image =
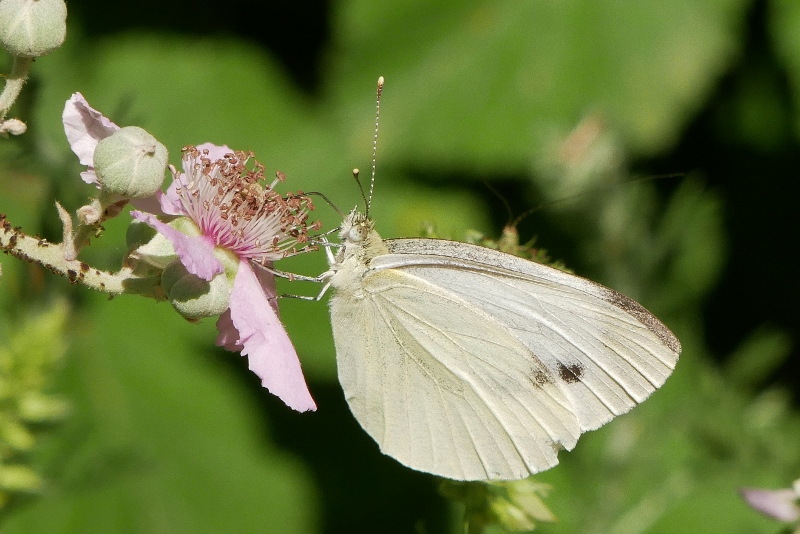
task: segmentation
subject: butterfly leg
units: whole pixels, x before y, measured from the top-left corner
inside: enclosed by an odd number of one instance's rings
[[[307,281],[320,283],[324,280],[320,276],[316,277],[311,277],[294,273],[287,272],[279,270],[270,267],[258,266],[275,276],[293,281],[297,280],[302,281]]]

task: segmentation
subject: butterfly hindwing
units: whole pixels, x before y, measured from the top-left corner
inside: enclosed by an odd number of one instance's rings
[[[390,269],[367,272],[363,280],[364,297],[358,300],[337,293],[331,300],[340,380],[352,411],[364,428],[380,445],[383,452],[416,469],[455,479],[517,479],[557,464],[556,449],[573,447],[580,432],[578,421],[557,381],[514,335],[488,315],[470,305],[456,295],[405,272]],[[360,334],[352,331],[364,326]]]

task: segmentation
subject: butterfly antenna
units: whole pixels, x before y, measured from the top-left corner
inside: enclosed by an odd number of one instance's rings
[[[518,225],[523,219],[534,213],[553,206],[573,201],[578,198],[593,194],[602,193],[614,188],[630,184],[682,177],[686,176],[687,172],[672,173],[639,177],[587,189],[578,193],[558,198],[550,201],[544,202],[527,210],[518,216],[511,225],[514,226]]]
[[[344,215],[338,208],[327,196],[320,192],[313,191],[304,193],[309,196],[316,196],[320,197],[333,209],[344,219]]]
[[[366,207],[368,213],[369,206],[369,202],[366,195],[362,184],[360,180],[360,171],[358,168],[354,168],[352,172],[354,179],[356,182],[362,195],[362,198]]]
[[[371,178],[369,194],[366,204],[366,213],[367,217],[369,214],[374,188],[376,173],[376,169],[377,147],[379,127],[380,107],[380,103],[384,84],[384,80],[383,76],[380,76],[377,83],[376,110],[375,129],[373,141],[372,166]]]
[[[507,222],[507,226],[516,226],[516,222],[512,224],[513,211],[509,203],[505,197],[495,188],[488,182],[484,182],[484,185],[501,201],[505,208],[507,212],[508,217]]]

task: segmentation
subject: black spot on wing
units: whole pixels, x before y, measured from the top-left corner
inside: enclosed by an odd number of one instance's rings
[[[559,377],[566,383],[570,384],[579,382],[584,372],[584,367],[580,363],[576,363],[565,365],[559,361],[558,366]]]
[[[544,386],[552,381],[550,374],[543,368],[534,368],[531,377],[535,385],[540,387]]]

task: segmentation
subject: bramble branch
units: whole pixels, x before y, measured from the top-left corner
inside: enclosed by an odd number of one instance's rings
[[[69,260],[65,259],[66,248],[64,244],[55,244],[43,239],[25,234],[20,227],[13,227],[4,214],[0,214],[0,247],[4,252],[27,262],[39,263],[52,272],[67,278],[71,284],[82,284],[93,289],[114,295],[126,293],[139,294],[160,300],[164,298],[158,276],[137,274],[134,266],[126,265],[116,273],[96,269],[84,262],[75,259]]]

